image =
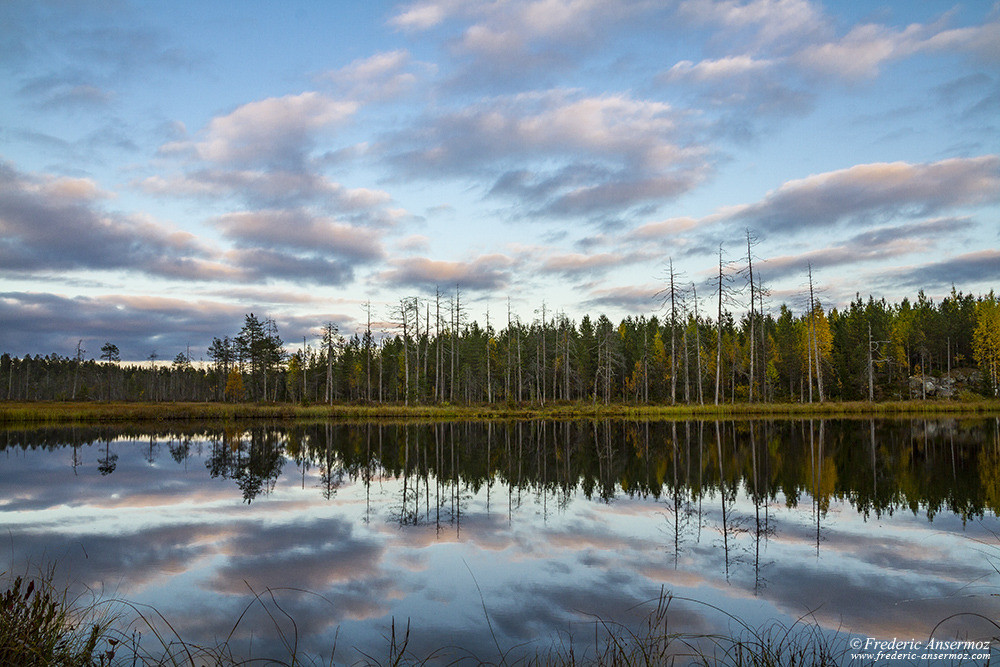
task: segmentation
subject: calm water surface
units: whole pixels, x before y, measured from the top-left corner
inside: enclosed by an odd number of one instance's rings
[[[578,655],[592,645],[597,619],[640,624],[663,589],[680,598],[671,603],[671,629],[681,633],[734,632],[734,617],[756,627],[775,620],[789,626],[803,615],[833,632],[883,639],[994,638],[998,629],[984,619],[1000,619],[1000,443],[997,419],[938,421],[572,422],[455,423],[406,425],[256,424],[220,429],[195,424],[152,432],[141,426],[0,432],[0,525],[5,543],[0,564],[15,572],[56,561],[60,580],[157,609],[186,641],[213,644],[228,637],[237,655],[284,655],[272,615],[288,636],[297,631],[300,651],[346,663],[386,654],[391,625],[412,625],[409,648],[415,655],[492,661],[545,652],[572,639]]]

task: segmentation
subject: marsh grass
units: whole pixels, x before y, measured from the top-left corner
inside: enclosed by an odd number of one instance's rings
[[[0,402],[0,424],[167,422],[191,420],[228,421],[261,419],[276,420],[355,420],[359,421],[426,420],[432,421],[510,419],[630,419],[666,420],[698,418],[721,419],[837,417],[842,418],[894,417],[948,415],[1000,415],[1000,400],[981,399],[966,401],[834,402],[816,403],[744,403],[716,405],[680,405],[594,404],[590,402],[558,402],[545,404],[433,405],[356,404],[317,405],[229,403],[32,402]]]
[[[382,651],[368,653],[355,649],[359,657],[350,662],[337,655],[336,637],[327,655],[308,655],[300,649],[297,623],[280,605],[278,592],[312,593],[298,589],[266,589],[259,593],[250,589],[251,597],[226,637],[211,645],[185,640],[169,620],[153,607],[116,599],[85,602],[84,598],[72,598],[53,586],[54,567],[35,577],[6,575],[6,590],[0,598],[0,665],[91,667],[112,665],[194,667],[206,666],[227,667],[250,665],[349,665],[371,667],[399,667],[421,665],[575,666],[618,667],[649,667],[666,665],[716,667],[831,667],[864,664],[852,656],[849,635],[824,629],[809,613],[787,626],[775,620],[755,627],[717,606],[690,598],[675,596],[662,588],[658,596],[626,612],[638,611],[643,621],[634,625],[594,616],[580,627],[593,629],[576,635],[564,631],[547,647],[536,648],[534,655],[525,653],[534,642],[504,649],[493,634],[497,655],[488,660],[455,646],[444,645],[421,656],[411,649],[411,621],[399,625],[393,617]],[[280,655],[247,655],[235,648],[237,633],[253,609],[262,610],[281,648]],[[671,620],[689,615],[692,610],[709,612],[729,624],[729,632],[712,634],[674,631]],[[494,631],[484,601],[483,609],[491,635]]]
[[[788,630],[774,623],[758,631],[727,614],[741,629],[737,636],[684,634],[670,631],[670,606],[676,599],[695,604],[705,604],[661,591],[639,628],[594,616],[592,637],[586,641],[564,633],[550,648],[535,651],[534,655],[515,655],[525,648],[524,644],[504,650],[495,639],[498,656],[488,661],[456,646],[444,646],[420,656],[410,648],[412,635],[410,619],[402,626],[393,617],[383,650],[377,653],[358,652],[359,657],[350,663],[338,658],[336,640],[326,656],[307,655],[300,651],[298,625],[282,607],[274,589],[254,593],[226,637],[211,645],[185,640],[172,623],[153,607],[116,599],[85,602],[53,587],[54,567],[36,576],[7,577],[6,590],[0,597],[0,665],[89,667],[110,665],[229,666],[259,664],[292,666],[345,664],[394,667],[435,664],[654,666],[659,665],[725,665],[734,667],[780,665],[840,665],[845,651],[815,624],[800,622]],[[280,655],[252,656],[236,650],[236,634],[253,608],[263,611],[281,648]]]
[[[20,575],[10,578],[0,598],[0,665],[37,666],[59,665],[69,667],[111,664],[121,643],[117,637],[109,636],[117,620],[106,603],[95,600],[88,604],[79,598],[70,599],[67,591],[53,587],[54,566],[36,576]]]
[[[677,597],[661,589],[659,597],[651,601],[652,609],[639,629],[601,618],[595,619],[595,633],[589,645],[582,645],[570,636],[565,637],[559,645],[537,655],[527,663],[535,665],[557,665],[567,667],[584,664],[602,667],[648,667],[664,665],[692,665],[719,667],[833,667],[850,664],[848,638],[838,633],[829,633],[806,615],[788,627],[775,621],[756,627],[711,604],[689,598]],[[676,601],[715,612],[728,621],[735,632],[731,634],[704,634],[672,631],[670,607]]]

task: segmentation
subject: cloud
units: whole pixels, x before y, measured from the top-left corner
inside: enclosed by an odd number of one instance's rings
[[[555,73],[579,67],[580,63],[615,35],[627,33],[629,27],[641,26],[644,19],[663,9],[662,4],[645,0],[626,2],[604,2],[600,0],[515,0],[499,3],[477,0],[462,2],[434,0],[407,4],[389,21],[394,27],[413,33],[431,30],[444,31],[455,65],[452,86],[467,89],[513,89],[532,79],[550,80]]]
[[[966,285],[981,284],[988,288],[1000,282],[1000,250],[986,249],[969,253],[932,263],[918,266],[910,266],[888,272],[885,277],[907,287],[927,288],[932,285],[946,287],[952,285]]]
[[[314,171],[299,172],[258,170],[198,169],[187,173],[170,176],[151,176],[133,183],[136,187],[150,194],[166,197],[190,197],[212,201],[222,198],[230,198],[244,203],[251,208],[298,211],[307,206],[326,212],[353,223],[374,228],[389,228],[412,216],[404,209],[390,208],[392,197],[383,190],[362,187],[348,188]]]
[[[944,239],[951,237],[956,233],[970,229],[975,225],[968,219],[944,218],[913,224],[905,224],[879,228],[859,234],[841,243],[795,255],[788,255],[768,258],[758,269],[767,281],[795,275],[804,276],[811,265],[814,270],[819,269],[846,266],[862,263],[881,262],[894,258],[931,250]]]
[[[378,238],[370,229],[343,224],[325,217],[315,216],[304,210],[258,210],[225,214],[211,221],[227,238],[244,248],[260,247],[319,252],[333,254],[353,263],[360,263],[382,258],[385,253]]]
[[[436,1],[428,1],[412,3],[391,19],[389,24],[401,30],[414,31],[428,30],[438,25],[448,18],[455,10],[466,4],[460,0]]]
[[[939,24],[912,24],[900,29],[874,24],[856,25],[841,39],[807,46],[793,57],[800,66],[825,74],[850,79],[870,78],[876,76],[884,64],[920,53],[937,52],[966,52],[987,62],[996,63],[1000,56],[1000,22],[965,28],[942,30]]]
[[[80,338],[93,357],[106,340],[119,346],[123,359],[138,360],[146,358],[153,349],[163,358],[171,357],[190,344],[196,357],[210,344],[212,337],[227,335],[240,329],[244,309],[227,302],[131,296],[67,297],[55,294],[8,292],[0,294],[0,319],[5,323],[0,329],[0,350],[18,354],[43,350],[70,355]]]
[[[102,87],[89,82],[81,75],[74,73],[60,75],[46,75],[32,78],[24,83],[18,92],[35,100],[35,106],[42,109],[66,110],[67,108],[86,107],[102,108],[108,106],[113,100],[115,96],[113,92]]]
[[[840,40],[808,46],[794,57],[801,66],[826,74],[852,79],[871,77],[877,75],[881,65],[889,61],[913,55],[920,47],[920,35],[924,30],[923,26],[911,25],[900,32],[884,26],[869,24],[855,27]]]
[[[464,32],[458,48],[476,53],[479,47],[504,39],[514,48],[534,42],[570,43],[596,37],[606,31],[608,27],[656,8],[656,3],[644,2],[610,3],[599,0],[515,0],[500,6],[488,1],[478,0],[463,2],[452,0],[412,2],[390,20],[390,24],[400,29],[418,31],[434,28],[449,20],[466,19],[473,22]]]
[[[558,274],[568,278],[574,278],[584,276],[596,276],[603,275],[616,268],[623,268],[648,258],[638,253],[625,254],[619,253],[582,254],[573,253],[551,256],[543,262],[540,268],[541,273]]]
[[[688,191],[705,178],[709,169],[705,150],[692,143],[691,128],[683,114],[664,102],[635,99],[627,95],[581,96],[576,91],[554,90],[491,99],[426,120],[422,124],[392,139],[401,149],[394,157],[395,165],[410,177],[479,175],[496,179],[489,193],[527,203],[525,215],[573,216],[623,211],[635,206],[660,204]]]
[[[342,259],[332,259],[318,254],[310,253],[303,254],[291,251],[259,247],[236,248],[225,253],[225,260],[241,272],[240,282],[252,281],[285,280],[315,285],[342,286],[348,284],[354,277],[355,262]]]
[[[723,31],[718,40],[730,45],[739,44],[753,50],[772,49],[790,50],[829,31],[829,20],[817,5],[807,0],[753,0],[746,2],[739,0],[683,0],[677,8],[680,17],[696,25],[709,24],[719,26]]]
[[[335,100],[312,91],[300,94],[266,99],[245,104],[226,115],[213,118],[202,132],[200,140],[171,142],[160,147],[164,154],[190,154],[203,161],[238,167],[266,167],[279,170],[300,171],[306,167],[308,154],[315,145],[317,134],[348,121],[358,111],[358,102]]]
[[[229,269],[215,261],[212,250],[189,233],[169,229],[145,216],[111,213],[103,210],[102,202],[112,198],[111,194],[100,190],[93,180],[24,173],[8,163],[0,163],[0,266],[5,273],[45,273],[73,269],[103,270],[128,269],[152,275],[184,279],[221,279],[229,277]]]
[[[591,296],[583,302],[585,306],[610,307],[632,313],[646,313],[658,309],[659,305],[655,295],[662,289],[662,285],[634,285],[632,286],[625,286],[595,289],[590,292]]]
[[[406,49],[400,49],[388,52],[382,52],[366,58],[355,60],[345,67],[325,73],[319,77],[321,81],[329,81],[340,87],[347,98],[365,101],[388,101],[405,94],[416,86],[418,79],[414,73],[405,70],[411,65],[411,55]],[[433,69],[430,65],[424,68]]]
[[[643,241],[656,240],[677,236],[684,232],[691,230],[704,223],[704,219],[700,220],[692,217],[678,217],[644,224],[631,231],[627,238]]]
[[[692,105],[708,118],[714,119],[709,126],[712,138],[728,138],[742,143],[757,136],[758,128],[768,117],[797,116],[806,114],[814,108],[817,95],[788,65],[784,58],[757,58],[747,53],[694,62],[686,60],[675,63],[672,67],[654,78],[654,82],[663,87],[673,98],[680,94],[690,95]]]
[[[734,79],[754,74],[768,69],[773,66],[773,62],[766,59],[756,59],[747,55],[737,55],[714,60],[704,60],[697,63],[687,60],[680,61],[671,67],[663,76],[664,81],[673,81],[684,80],[701,82]]]
[[[401,239],[395,244],[397,249],[404,252],[425,252],[430,249],[431,239],[424,235],[418,235],[414,234]]]
[[[236,246],[228,250],[209,245],[187,232],[171,230],[143,216],[105,213],[100,203],[112,196],[100,190],[92,180],[22,174],[8,164],[0,164],[0,264],[7,275],[42,274],[70,270],[102,271],[123,269],[157,277],[188,281],[237,281],[297,280],[316,285],[345,285],[354,278],[354,267],[384,258],[380,235],[368,227],[342,222],[302,209],[272,209],[224,214],[211,222]],[[383,199],[371,190],[339,190],[341,202],[355,201],[361,207]],[[400,213],[386,210],[383,214],[386,224]]]
[[[948,159],[933,163],[913,164],[902,162],[865,164],[787,182],[769,193],[759,202],[720,211],[719,217],[774,233],[830,227],[842,222],[863,223],[879,218],[923,216],[946,210],[1000,201],[1000,159],[993,154],[979,157]]]
[[[293,202],[307,200],[325,200],[344,208],[358,208],[377,205],[389,201],[387,193],[366,189],[348,189],[318,173],[275,170],[227,169],[198,169],[181,176],[168,177],[154,176],[136,182],[136,186],[151,194],[213,198],[225,196],[238,196],[252,202]]]
[[[106,107],[119,98],[114,89],[132,82],[139,76],[154,71],[189,70],[202,59],[198,54],[177,47],[165,32],[140,25],[135,16],[129,16],[127,7],[104,8],[94,4],[59,3],[47,5],[24,3],[4,13],[3,50],[0,66],[11,71],[21,83],[17,93],[35,108],[63,112]],[[100,26],[90,26],[96,17]],[[97,9],[98,17],[90,13]],[[26,72],[38,72],[26,77]]]
[[[455,286],[466,289],[479,290],[497,289],[506,287],[511,279],[510,269],[514,261],[505,255],[494,254],[482,256],[468,262],[454,261],[440,261],[418,257],[390,261],[392,268],[378,275],[381,280],[393,286],[432,289],[438,286],[450,287]]]

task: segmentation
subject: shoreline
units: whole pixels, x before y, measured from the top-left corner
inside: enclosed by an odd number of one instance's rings
[[[595,404],[587,402],[535,404],[449,405],[355,404],[311,405],[246,403],[199,403],[177,402],[140,403],[124,402],[0,402],[0,425],[32,424],[162,422],[189,420],[223,420],[274,419],[281,420],[326,419],[350,421],[406,420],[461,421],[478,420],[606,419],[669,420],[707,418],[751,419],[762,418],[885,418],[915,416],[1000,416],[1000,400],[983,399],[975,402],[931,401],[789,403],[753,403],[690,405]]]

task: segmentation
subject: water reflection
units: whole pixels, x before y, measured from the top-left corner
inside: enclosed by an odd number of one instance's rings
[[[771,422],[525,422],[503,423],[256,425],[238,429],[197,429],[151,432],[100,427],[6,432],[0,435],[0,451],[70,449],[74,472],[83,464],[80,448],[97,446],[101,454],[93,460],[103,476],[115,473],[119,455],[115,448],[142,442],[142,456],[149,465],[164,465],[164,445],[171,460],[182,465],[201,447],[206,447],[205,468],[211,477],[232,480],[247,503],[271,493],[283,473],[305,479],[309,470],[319,470],[321,496],[331,500],[346,481],[368,485],[378,477],[401,478],[404,485],[397,518],[404,524],[428,521],[431,499],[426,497],[434,480],[435,507],[447,506],[449,521],[461,518],[461,487],[475,493],[501,485],[511,493],[533,492],[548,503],[565,504],[578,490],[586,498],[609,502],[619,496],[670,498],[675,513],[683,507],[688,514],[707,494],[719,493],[723,517],[739,492],[747,492],[755,503],[754,531],[767,534],[767,505],[779,499],[794,508],[807,495],[813,517],[823,517],[832,500],[846,500],[867,518],[906,509],[932,518],[943,510],[967,519],[1000,509],[1000,465],[995,420],[889,422],[804,420]]]
[[[412,618],[430,652],[444,635],[486,660],[496,650],[483,622],[483,603],[506,647],[555,636],[570,623],[623,616],[663,586],[752,620],[797,618],[808,611],[822,624],[875,636],[918,638],[956,610],[995,616],[993,568],[1000,488],[1000,442],[996,419],[930,421],[513,422],[413,424],[268,424],[223,428],[192,424],[170,431],[94,427],[0,433],[0,479],[5,490],[0,519],[10,537],[12,565],[47,558],[62,561],[78,580],[93,587],[110,586],[164,610],[182,609],[179,631],[227,637],[252,591],[284,589],[282,603],[315,647],[339,635],[359,650],[380,646],[390,618]],[[706,631],[719,628],[705,609],[690,608],[677,623],[677,630]],[[970,617],[954,620],[939,631],[975,635],[990,630]],[[269,620],[264,614],[240,629],[260,640]]]

